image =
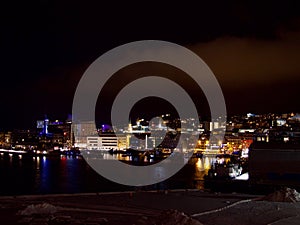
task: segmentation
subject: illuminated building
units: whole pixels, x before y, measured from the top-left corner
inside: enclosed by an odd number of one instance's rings
[[[112,150],[110,149],[117,150],[125,150],[128,148],[128,144],[126,135],[118,136],[118,137],[112,134],[102,134],[99,136],[89,136],[85,139],[87,139],[87,147],[85,147],[89,150]]]
[[[67,120],[63,122],[58,120],[56,120],[54,121],[49,123],[48,128],[49,132],[53,133],[52,134],[52,141],[54,145],[57,145],[64,148],[71,148],[72,146],[72,135],[71,128],[72,124],[71,120]]]
[[[3,148],[7,149],[11,148],[12,140],[12,132],[8,131],[9,132],[0,132],[0,147]]]
[[[98,137],[98,133],[94,121],[87,121],[83,122],[77,123],[72,124],[72,129],[75,137],[74,144],[75,147],[81,149],[87,149],[87,137],[94,136]]]
[[[43,120],[38,120],[37,123],[37,129],[40,129],[41,130],[40,134],[42,135],[46,135],[48,134],[48,130],[49,120],[45,114],[45,119]]]
[[[38,138],[38,133],[34,130],[25,130],[15,129],[11,134],[11,145],[13,149],[25,149],[27,150],[32,149],[36,149],[38,146],[39,139]]]
[[[72,131],[72,124],[71,119],[69,119],[65,121],[60,121],[58,120],[50,121],[46,116],[44,120],[38,120],[37,123],[37,128],[39,132],[39,144],[40,148],[45,149],[52,149],[54,148],[59,149],[63,148],[65,149],[69,149],[71,148],[73,144]]]

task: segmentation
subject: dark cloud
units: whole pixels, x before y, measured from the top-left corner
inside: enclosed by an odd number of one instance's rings
[[[273,83],[281,81],[288,81],[293,82],[298,79],[300,72],[300,66],[299,62],[300,54],[300,31],[298,32],[290,32],[283,35],[278,39],[274,40],[264,40],[249,38],[223,37],[210,42],[197,44],[187,46],[193,51],[197,53],[210,67],[224,86],[231,87],[236,87],[237,83],[242,88],[249,84]]]

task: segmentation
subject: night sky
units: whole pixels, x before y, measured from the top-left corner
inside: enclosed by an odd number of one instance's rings
[[[188,3],[165,5],[151,1],[138,4],[120,3],[103,4],[98,1],[62,1],[40,0],[38,1],[10,1],[9,5],[0,5],[0,17],[1,97],[1,107],[0,128],[24,128],[35,127],[35,120],[43,118],[46,113],[50,119],[65,119],[71,111],[73,97],[77,84],[86,68],[103,53],[122,44],[137,40],[154,39],[169,41],[185,46],[197,53],[208,65],[217,77],[224,94],[229,114],[252,112],[256,113],[275,112],[300,112],[300,6],[299,1],[262,1],[243,3],[239,1],[217,2],[192,4]],[[162,71],[176,80],[189,92],[200,108],[207,106],[201,92],[182,74],[174,68],[167,68],[163,65],[151,66],[153,72]],[[119,80],[129,82],[137,75],[149,70],[149,65],[145,64],[126,68],[118,73]],[[109,102],[121,87],[111,82],[104,91]],[[108,120],[104,115],[99,115],[99,120]],[[110,111],[104,109],[105,114]]]

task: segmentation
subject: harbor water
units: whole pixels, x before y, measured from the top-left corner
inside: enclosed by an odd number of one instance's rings
[[[64,155],[53,157],[44,156],[26,157],[14,154],[1,154],[0,159],[0,174],[1,180],[0,191],[0,195],[19,195],[42,194],[69,193],[105,192],[140,190],[186,189],[191,188],[204,189],[204,177],[207,173],[213,161],[213,157],[204,156],[203,158],[193,158],[178,172],[170,178],[160,183],[148,186],[140,187],[132,187],[119,184],[110,181],[98,174],[86,163],[85,159],[80,156],[64,156]],[[116,158],[126,160],[132,160],[128,157],[123,159],[121,155],[112,155],[106,153],[107,160],[113,160]]]

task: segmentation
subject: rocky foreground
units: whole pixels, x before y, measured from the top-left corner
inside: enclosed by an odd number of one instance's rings
[[[286,188],[266,196],[241,195],[234,193],[230,194],[208,193],[193,190],[187,191],[143,192],[109,193],[79,194],[69,195],[50,195],[6,197],[0,197],[0,214],[1,224],[37,224],[42,225],[49,224],[68,224],[77,225],[81,224],[90,225],[130,225],[134,224],[139,225],[219,225],[230,224],[234,225],[271,224],[300,224],[300,194],[295,190]]]

